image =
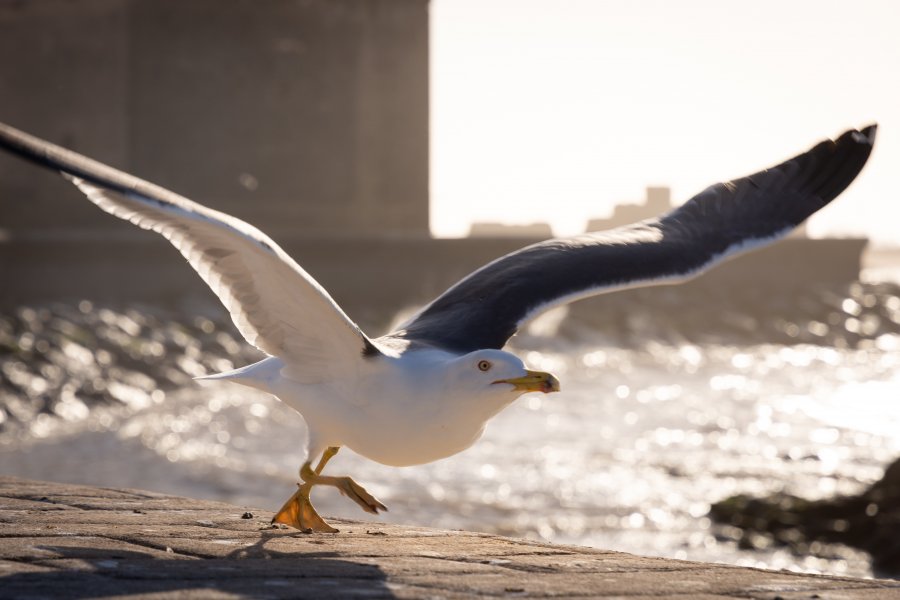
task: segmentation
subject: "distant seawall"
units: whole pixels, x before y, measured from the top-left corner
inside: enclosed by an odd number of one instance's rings
[[[25,304],[86,299],[112,303],[156,305],[174,310],[202,311],[204,307],[215,307],[215,299],[200,279],[168,243],[152,235],[119,240],[73,239],[10,239],[0,242],[0,309]],[[398,310],[423,304],[478,267],[502,255],[540,240],[521,238],[420,239],[414,238],[377,239],[352,238],[320,240],[279,240],[285,250],[332,294],[348,313],[363,324],[382,327]],[[857,281],[865,239],[787,239],[773,246],[735,258],[682,286],[668,288],[666,294],[704,295],[764,288],[770,293],[792,295],[804,289]],[[633,290],[602,298],[602,303],[630,301],[629,294],[643,293],[647,290]]]

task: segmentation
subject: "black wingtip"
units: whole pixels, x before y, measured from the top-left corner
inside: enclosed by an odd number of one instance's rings
[[[877,124],[873,123],[859,129],[849,129],[845,131],[838,137],[831,141],[830,143],[839,145],[843,144],[848,147],[852,147],[856,146],[861,147],[870,152],[874,144],[877,132]],[[824,143],[829,143],[829,140]]]
[[[861,129],[849,129],[834,141],[822,143],[804,155],[799,155],[798,159],[808,162],[811,176],[806,182],[805,189],[816,194],[824,206],[843,192],[857,177],[867,162],[873,148],[878,126],[873,123]]]
[[[866,139],[870,145],[874,144],[878,126],[877,123],[873,123],[863,128],[860,132]]]

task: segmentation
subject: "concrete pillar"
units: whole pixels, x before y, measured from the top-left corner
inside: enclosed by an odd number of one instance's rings
[[[424,0],[45,0],[0,3],[0,119],[249,221],[284,243],[295,237],[346,235],[424,237],[428,234],[428,1]],[[107,218],[72,193],[65,184],[0,155],[0,226],[16,237],[92,235],[98,232],[116,238],[139,234]]]

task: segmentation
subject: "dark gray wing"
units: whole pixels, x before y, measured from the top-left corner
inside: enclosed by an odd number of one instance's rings
[[[524,248],[491,262],[457,283],[388,337],[399,337],[464,353],[483,348],[501,348],[525,321],[553,306],[624,287],[683,280],[697,274],[730,255],[756,247],[783,236],[838,195],[852,182],[867,161],[876,135],[875,124],[858,131],[850,129],[834,141],[823,141],[808,151],[767,170],[743,178],[711,186],[680,207],[663,216],[621,228],[562,239],[553,239]]]
[[[141,227],[161,234],[177,248],[227,308],[237,328],[248,341],[264,352],[281,357],[292,364],[304,366],[306,381],[312,381],[331,370],[342,376],[360,355],[376,351],[370,340],[343,312],[324,289],[265,234],[243,221],[193,202],[172,192],[0,123],[0,146],[26,159],[60,172],[101,209]]]

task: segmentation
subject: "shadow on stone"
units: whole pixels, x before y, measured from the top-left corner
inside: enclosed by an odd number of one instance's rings
[[[42,545],[35,548],[52,554],[53,558],[34,561],[29,565],[35,570],[0,577],[0,586],[4,597],[94,598],[135,594],[194,594],[231,597],[235,595],[272,598],[302,598],[343,597],[394,598],[393,594],[387,586],[385,573],[378,566],[335,558],[336,554],[327,552],[286,552],[267,549],[266,543],[277,536],[264,533],[258,542],[235,551],[223,558],[210,558],[171,553],[171,559],[159,558],[159,548],[148,548],[147,552],[101,547]],[[48,567],[61,570],[43,570]]]

